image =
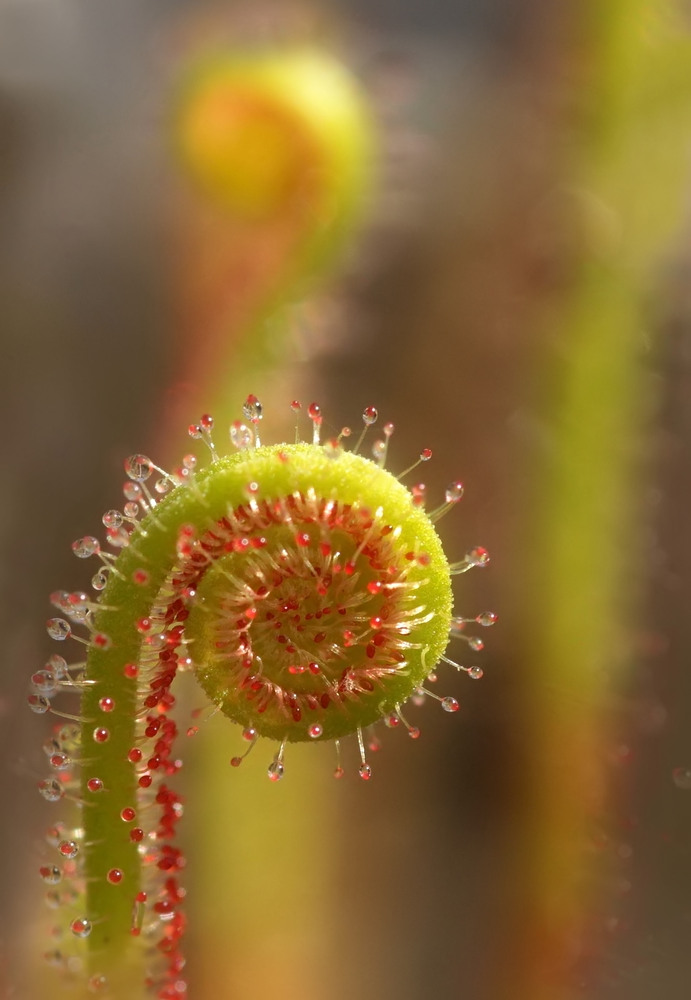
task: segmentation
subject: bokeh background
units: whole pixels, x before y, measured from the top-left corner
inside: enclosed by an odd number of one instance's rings
[[[461,614],[497,610],[500,623],[488,634],[481,683],[447,672],[441,684],[462,702],[456,717],[428,704],[414,711],[422,739],[386,732],[372,783],[358,782],[352,746],[344,779],[335,783],[329,748],[291,751],[280,787],[266,782],[260,750],[237,772],[228,765],[240,742],[232,728],[215,718],[185,750],[190,996],[316,1000],[445,998],[543,1000],[683,1000],[691,975],[691,676],[688,665],[691,549],[691,269],[689,199],[691,12],[687,3],[524,0],[350,0],[318,4],[252,2],[0,0],[0,284],[2,412],[0,724],[3,814],[0,988],[9,999],[40,1000],[33,966],[46,947],[38,929],[43,906],[36,873],[43,829],[54,817],[36,792],[45,727],[24,707],[28,676],[53,651],[43,630],[49,591],[88,582],[68,549],[72,539],[99,529],[101,512],[119,503],[122,457],[138,450],[172,457],[187,450],[188,405],[205,389],[187,378],[208,332],[192,301],[207,212],[176,151],[172,121],[185,72],[207,47],[308,41],[340,59],[365,93],[377,134],[371,196],[346,248],[315,281],[301,283],[265,316],[253,297],[274,266],[267,227],[235,255],[262,257],[258,273],[234,270],[240,308],[228,312],[229,365],[227,406],[238,411],[246,392],[261,390],[266,438],[290,431],[290,399],[319,400],[332,427],[353,423],[371,402],[396,424],[389,465],[403,469],[424,445],[436,452],[425,478],[431,495],[460,475],[468,494],[440,529],[452,556],[481,543],[492,553],[491,567],[460,579],[456,597]]]

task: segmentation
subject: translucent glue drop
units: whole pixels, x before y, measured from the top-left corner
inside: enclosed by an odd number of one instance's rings
[[[230,439],[233,446],[239,450],[244,450],[248,449],[252,446],[254,439],[254,435],[252,429],[240,421],[235,421],[230,428]]]
[[[444,496],[447,503],[456,503],[461,500],[464,492],[463,482],[455,481],[446,488]]]
[[[119,528],[123,522],[123,516],[120,511],[114,509],[107,511],[103,514],[102,519],[103,524],[108,528],[115,529]]]
[[[254,741],[257,737],[257,730],[251,727],[247,727],[242,730],[242,738],[247,741],[250,742]]]
[[[79,847],[75,840],[62,840],[58,845],[58,850],[61,855],[67,859],[73,859],[79,854]]]
[[[455,698],[451,697],[446,697],[441,700],[441,705],[444,710],[451,713],[459,711],[459,703]]]
[[[672,773],[673,781],[677,788],[684,790],[691,790],[691,768],[685,767],[676,767]]]
[[[103,590],[107,584],[108,580],[108,576],[104,568],[98,571],[91,579],[91,585],[94,590],[99,591]]]
[[[46,628],[49,636],[58,641],[62,641],[70,637],[71,633],[71,627],[66,620],[58,618],[52,618],[47,621]]]
[[[168,477],[161,477],[154,482],[154,490],[158,495],[163,495],[169,492],[173,488],[174,484]]]
[[[76,918],[70,925],[71,932],[78,938],[85,938],[90,935],[92,928],[91,922],[86,918]]]
[[[51,703],[49,699],[43,695],[35,694],[30,694],[27,698],[27,702],[32,712],[39,714],[44,714],[50,711]]]
[[[136,454],[127,458],[124,463],[125,474],[132,480],[140,483],[146,481],[151,475],[153,471],[153,464],[147,456],[140,454]]]
[[[49,599],[51,604],[56,608],[64,612],[68,612],[70,610],[69,601],[69,593],[64,590],[58,590],[51,593]]]
[[[254,422],[262,419],[263,413],[263,409],[262,405],[255,395],[249,394],[243,405],[243,414],[245,418]]]
[[[49,658],[45,665],[46,670],[52,673],[56,679],[60,680],[68,677],[68,668],[66,660],[58,654],[52,654]]]
[[[51,865],[53,866],[43,866],[39,869],[39,873],[42,879],[46,884],[53,885],[59,884],[62,879],[62,872],[57,866]]]
[[[71,546],[74,554],[79,558],[87,558],[99,552],[101,547],[98,539],[92,536],[85,536],[74,541]]]
[[[385,459],[387,452],[387,441],[379,439],[374,442],[372,449],[372,454],[374,459],[379,462],[383,461]]]
[[[372,406],[369,406],[364,409],[362,417],[363,422],[366,426],[370,426],[374,424],[378,417],[378,412],[376,408]]]
[[[58,750],[50,755],[49,760],[50,765],[56,770],[61,771],[68,769],[71,765],[72,761],[68,754],[61,750]]]
[[[282,779],[284,772],[284,766],[282,762],[275,758],[270,764],[267,771],[268,777],[275,782]]]
[[[67,752],[73,752],[79,749],[81,740],[80,726],[73,722],[62,725],[58,733],[58,738],[61,748]]]
[[[64,794],[64,790],[61,783],[53,778],[40,780],[38,784],[38,789],[43,798],[50,802],[55,802],[60,800]]]
[[[134,502],[139,503],[144,501],[144,493],[140,483],[129,481],[123,485],[123,494],[128,501],[132,503]]]
[[[367,781],[371,779],[372,773],[372,769],[370,765],[366,763],[363,763],[358,770],[359,775],[362,780]]]
[[[41,694],[47,696],[54,694],[57,689],[58,683],[55,673],[47,668],[34,673],[31,677],[31,686],[34,693]]]
[[[470,678],[476,680],[482,678],[484,673],[483,669],[479,666],[473,666],[469,668],[467,672]]]
[[[474,651],[480,651],[484,649],[484,644],[483,640],[477,637],[471,637],[467,640],[470,648]]]
[[[492,612],[485,612],[480,614],[475,618],[475,622],[479,625],[486,627],[488,627],[496,623],[498,619],[497,613]]]
[[[474,566],[479,567],[484,567],[489,563],[490,559],[488,551],[482,547],[477,547],[470,551],[468,555]]]
[[[311,738],[316,739],[320,737],[323,732],[323,726],[319,723],[315,723],[310,725],[308,729],[308,733]]]

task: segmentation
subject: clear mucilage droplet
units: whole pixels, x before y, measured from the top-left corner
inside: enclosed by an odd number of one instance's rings
[[[149,479],[153,471],[153,464],[147,456],[140,454],[136,454],[127,458],[124,463],[124,468],[127,476],[132,480],[140,483]]]
[[[86,918],[79,918],[72,921],[70,928],[71,932],[78,938],[85,938],[90,935],[92,928],[91,922]]]
[[[99,552],[101,547],[98,539],[92,536],[85,536],[74,541],[71,546],[74,554],[79,558],[87,558]]]
[[[457,481],[447,486],[445,493],[445,501],[448,503],[457,503],[462,498],[464,491],[464,487],[461,481]]]
[[[273,781],[278,781],[284,776],[284,766],[282,762],[276,759],[272,761],[267,770],[268,777]]]
[[[55,640],[62,641],[70,637],[71,633],[71,628],[69,624],[66,620],[58,618],[52,618],[47,621],[46,626],[48,635]]]
[[[687,767],[678,767],[673,770],[672,777],[677,788],[684,790],[691,790],[691,768]]]
[[[243,405],[243,414],[245,418],[254,422],[262,419],[263,413],[263,407],[255,395],[249,395]]]
[[[62,784],[54,778],[40,780],[38,784],[38,789],[43,798],[50,802],[55,802],[60,800],[64,794],[64,790]]]
[[[252,446],[254,439],[254,435],[252,429],[240,421],[235,421],[230,428],[230,439],[233,446],[239,450],[246,450]]]

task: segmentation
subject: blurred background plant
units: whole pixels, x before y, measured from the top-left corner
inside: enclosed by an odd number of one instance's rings
[[[36,873],[46,812],[34,789],[41,772],[39,728],[23,710],[27,677],[48,651],[41,627],[51,589],[80,581],[67,547],[114,504],[122,456],[141,450],[174,457],[200,408],[237,410],[248,390],[263,395],[269,437],[294,396],[321,399],[334,426],[351,422],[369,402],[397,423],[391,464],[402,467],[421,446],[435,447],[427,484],[432,493],[460,473],[469,487],[463,514],[443,531],[448,550],[483,542],[495,557],[492,571],[461,589],[464,608],[500,611],[481,685],[459,686],[462,711],[449,719],[423,706],[417,746],[393,732],[377,759],[375,782],[333,781],[329,751],[295,752],[280,787],[267,783],[259,759],[231,770],[238,735],[214,718],[186,748],[186,837],[191,996],[252,995],[306,1000],[467,995],[475,1000],[685,999],[690,968],[686,939],[691,911],[691,683],[686,668],[691,534],[688,521],[689,451],[688,151],[691,115],[691,12],[683,0],[525,1],[280,3],[123,2],[88,10],[80,3],[3,0],[0,9],[0,290],[4,332],[3,637],[4,879],[2,984],[8,997],[43,996],[28,970],[47,945],[32,929],[42,906]],[[372,161],[370,125],[357,132],[373,176],[353,182],[369,198],[367,214],[348,208],[350,239],[335,249],[303,236],[299,212],[276,230],[257,213],[203,199],[218,178],[191,169],[175,109],[201,53],[231,46],[238,54],[268,43],[315,47],[340,60],[369,98],[377,155]],[[208,344],[221,342],[225,358],[203,386]]]

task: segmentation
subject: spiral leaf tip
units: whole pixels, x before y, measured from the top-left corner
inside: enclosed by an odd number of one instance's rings
[[[123,988],[133,953],[158,998],[180,981],[184,891],[178,879],[185,860],[174,842],[183,804],[170,782],[178,770],[173,684],[178,671],[193,671],[213,706],[240,726],[243,749],[229,760],[237,768],[263,736],[278,747],[266,767],[272,782],[284,777],[289,743],[334,741],[336,755],[335,777],[342,777],[341,739],[355,735],[360,779],[369,781],[373,772],[367,755],[380,747],[374,724],[403,728],[415,740],[421,733],[404,715],[404,704],[434,698],[446,713],[458,712],[458,700],[429,690],[440,660],[479,678],[482,668],[457,664],[444,653],[450,635],[479,652],[482,640],[465,632],[468,622],[487,627],[497,619],[491,611],[468,619],[452,615],[452,576],[488,562],[486,550],[475,549],[456,564],[447,562],[434,523],[461,501],[462,484],[451,483],[441,504],[428,513],[421,483],[409,489],[384,467],[393,424],[371,445],[372,460],[359,453],[378,415],[375,407],[366,407],[354,449],[346,451],[350,429],[322,442],[323,416],[317,403],[306,408],[310,441],[275,445],[260,444],[261,402],[251,395],[230,430],[231,454],[219,456],[212,417],[206,414],[188,428],[191,438],[205,445],[211,460],[204,466],[190,453],[170,472],[138,453],[125,460],[124,507],[104,513],[105,543],[90,535],[73,542],[75,556],[99,562],[91,584],[96,593],[57,591],[50,598],[58,613],[46,626],[53,640],[78,642],[86,656],[71,664],[57,653],[32,677],[29,704],[35,713],[56,715],[59,723],[45,747],[51,774],[38,785],[46,801],[73,800],[81,811],[75,825],[52,828],[48,835],[49,854],[40,870],[56,908],[64,912],[73,945],[86,940],[87,958],[70,948],[51,954],[51,963],[69,969],[84,961],[91,981],[112,992]],[[56,694],[80,694],[79,712],[67,713],[52,706]],[[156,960],[136,943],[140,937],[156,945]],[[427,448],[402,477],[432,456]],[[291,405],[299,423],[304,409],[296,400]]]

